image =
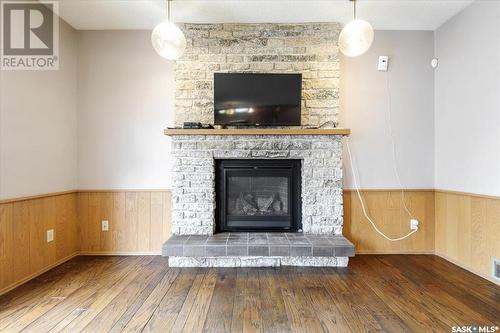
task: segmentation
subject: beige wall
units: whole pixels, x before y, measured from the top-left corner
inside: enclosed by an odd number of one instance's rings
[[[83,189],[170,188],[170,141],[161,133],[164,127],[173,124],[174,85],[172,63],[159,57],[150,46],[150,31],[75,31],[62,22],[61,27],[61,71],[32,73],[20,72],[2,74],[2,101],[2,150],[1,197],[5,198],[79,188]],[[368,53],[356,59],[341,58],[341,125],[352,128],[352,148],[359,164],[361,188],[398,188],[393,171],[387,119],[386,76],[391,87],[393,124],[398,161],[403,185],[409,188],[433,188],[433,118],[432,114],[433,74],[428,64],[433,52],[432,32],[377,31],[374,44]],[[41,105],[30,98],[11,98],[21,92],[20,85],[42,87],[45,91]],[[390,72],[382,73],[376,71],[377,57],[382,54],[391,56]],[[351,188],[350,173],[346,169],[346,187]]]
[[[61,19],[60,24],[60,69],[56,71],[0,71],[0,199],[68,190],[76,188],[77,138],[77,108],[76,104],[77,86],[77,32]]]
[[[173,63],[158,56],[151,46],[149,31],[80,31],[79,36],[78,122],[78,189],[154,189],[170,187],[170,146],[169,139],[163,135],[164,128],[173,123],[173,103],[174,98]]]
[[[149,31],[85,31],[81,33],[79,72],[79,188],[170,188],[169,173],[170,163],[168,139],[162,135],[162,128],[172,123],[174,94],[172,64],[156,55],[150,46]],[[367,54],[355,59],[341,59],[341,125],[353,128],[353,133],[351,137],[353,150],[358,160],[362,188],[398,188],[392,167],[392,159],[387,120],[387,101],[384,76],[388,75],[393,103],[392,114],[398,161],[404,186],[411,188],[433,188],[433,72],[428,63],[433,55],[433,37],[431,32],[417,32],[377,31],[374,46]],[[375,71],[378,55],[391,55],[390,71],[386,74]],[[346,187],[351,187],[350,175],[348,171]]]
[[[433,158],[434,133],[433,106],[433,90],[434,74],[430,64],[433,54],[433,33],[424,31],[376,31],[373,46],[364,54],[356,58],[341,57],[341,99],[340,126],[352,128],[350,139],[352,151],[358,164],[360,187],[371,189],[399,188],[393,168],[392,144],[389,128],[389,121],[391,117],[398,165],[403,186],[407,188],[433,188]],[[378,56],[389,55],[389,72],[377,72]],[[352,178],[347,157],[344,163],[346,167],[345,188],[353,188]],[[389,116],[389,97],[391,101],[391,108]]]
[[[436,188],[481,194],[500,196],[500,37],[500,1],[477,1],[435,31],[435,52],[439,60],[439,66],[436,71],[435,94],[435,124]]]

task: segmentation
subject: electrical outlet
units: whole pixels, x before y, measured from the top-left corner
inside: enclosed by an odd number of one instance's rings
[[[411,219],[410,222],[410,229],[413,230],[417,230],[418,228],[419,221],[415,219]]]
[[[107,220],[103,220],[101,221],[102,231],[109,231],[109,221]]]
[[[47,242],[52,242],[54,239],[54,229],[49,229],[51,230],[47,230]]]

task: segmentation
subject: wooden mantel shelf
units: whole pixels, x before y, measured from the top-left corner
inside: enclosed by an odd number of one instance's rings
[[[316,129],[286,128],[280,128],[276,129],[264,128],[236,129],[195,129],[167,128],[164,132],[166,136],[187,135],[350,135],[350,129],[346,128]]]

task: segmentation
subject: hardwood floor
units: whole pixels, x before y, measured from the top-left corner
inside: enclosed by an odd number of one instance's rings
[[[500,325],[500,287],[468,272],[436,256],[412,255],[380,255],[376,256],[358,256],[350,260],[349,269],[333,268],[217,268],[209,269],[187,268],[168,268],[166,258],[154,256],[142,257],[78,257],[0,297],[0,332],[202,332],[361,332],[374,331],[397,332],[427,332],[434,331],[451,332],[451,327],[468,325],[495,326]]]

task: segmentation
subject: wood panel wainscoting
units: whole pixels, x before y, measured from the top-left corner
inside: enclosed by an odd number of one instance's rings
[[[161,244],[170,236],[170,191],[141,190],[131,191],[71,191],[0,201],[0,295],[54,267],[78,255],[149,254],[161,254]],[[54,241],[46,242],[46,231],[54,228]],[[101,220],[109,220],[109,232],[101,231]]]
[[[77,196],[75,192],[65,193],[39,197],[34,197],[0,202],[0,294],[5,292],[48,270],[73,257],[77,254],[77,227],[78,223],[76,207]],[[46,242],[47,232],[50,228],[54,230],[54,241]]]
[[[433,254],[435,237],[434,200],[434,190],[405,190],[404,196],[406,204],[410,211],[419,222],[419,231],[405,240],[394,242],[388,241],[376,232],[364,215],[355,190],[344,189],[344,221],[343,232],[346,237],[353,242],[356,248],[356,253],[363,254],[403,254],[407,253],[418,254]],[[395,239],[410,232],[410,217],[403,207],[401,190],[376,189],[378,190],[362,190],[361,194],[368,214],[374,221],[382,232]]]
[[[162,245],[170,236],[170,202],[171,198],[170,191],[140,190],[142,191],[82,191],[78,192],[79,240],[79,250],[81,254],[160,254]],[[101,231],[101,220],[109,220],[109,232]]]
[[[162,244],[170,235],[170,190],[87,190],[65,192],[33,197],[0,201],[0,295],[5,292],[77,255],[120,255],[160,254]],[[491,257],[500,257],[500,198],[478,196],[469,194],[429,190],[407,190],[405,196],[407,205],[420,222],[418,233],[401,242],[389,242],[376,233],[363,216],[361,207],[354,191],[344,190],[344,235],[355,243],[357,254],[410,254],[435,253],[458,265],[491,280]],[[409,218],[401,205],[401,192],[397,190],[362,190],[369,214],[384,232],[395,237],[408,232]],[[55,230],[54,242],[46,243],[46,232],[49,228]],[[109,232],[101,231],[101,220],[109,220]]]
[[[436,230],[435,253],[440,256],[460,266],[486,278],[492,280],[492,261],[493,257],[500,259],[500,198],[450,191],[436,190]]]

